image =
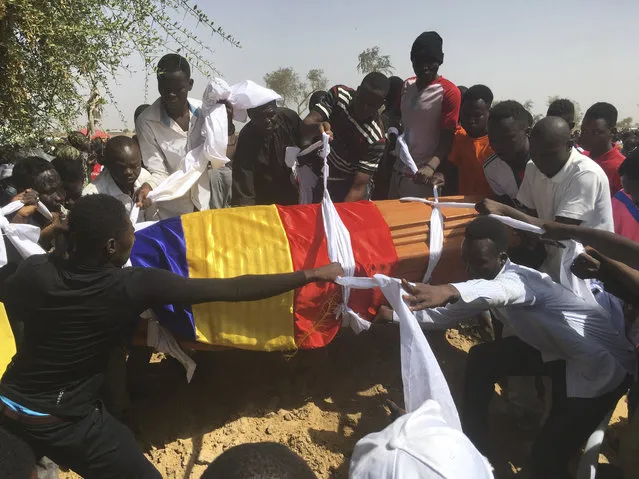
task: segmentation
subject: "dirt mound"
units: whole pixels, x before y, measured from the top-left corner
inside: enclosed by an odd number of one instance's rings
[[[365,434],[383,429],[389,422],[385,401],[390,399],[402,405],[402,392],[398,327],[390,325],[377,327],[357,337],[345,330],[327,348],[288,355],[233,350],[211,353],[197,353],[198,368],[191,384],[186,384],[182,367],[169,360],[152,363],[140,383],[144,396],[133,401],[140,431],[140,439],[149,457],[165,478],[197,479],[213,459],[230,447],[247,442],[274,441],[287,445],[303,457],[320,478],[346,478],[353,445]],[[478,340],[464,329],[462,334],[455,329],[444,333],[429,333],[429,340],[448,380],[454,397],[460,399],[466,352]],[[497,414],[494,436],[503,451],[503,460],[514,470],[519,469],[535,432],[521,431],[512,420]],[[62,479],[78,477],[70,473],[63,473]],[[604,452],[614,455],[614,450],[607,446]]]

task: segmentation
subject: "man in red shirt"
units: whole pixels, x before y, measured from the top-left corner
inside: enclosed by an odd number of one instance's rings
[[[450,153],[459,117],[461,98],[461,93],[453,83],[439,75],[438,71],[444,59],[442,38],[434,31],[420,34],[413,44],[410,52],[411,60],[416,77],[408,79],[404,84],[401,96],[401,115],[404,128],[404,138],[418,170],[414,176],[401,160],[396,162],[390,188],[390,198],[396,198],[406,196],[427,197],[432,195],[431,181],[435,172]]]
[[[610,192],[613,196],[622,188],[620,176],[618,170],[625,159],[624,155],[615,147],[613,140],[616,130],[616,125],[618,114],[617,109],[609,103],[599,102],[591,106],[587,111],[582,122],[579,145],[589,152],[589,156],[602,167],[609,180]]]

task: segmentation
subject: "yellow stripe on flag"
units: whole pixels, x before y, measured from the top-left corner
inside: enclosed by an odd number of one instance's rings
[[[186,246],[186,256],[190,278],[228,278],[246,274],[268,274],[293,272],[292,259],[286,234],[275,206],[255,206],[248,208],[241,208],[210,210],[181,217]],[[295,349],[293,311],[294,293],[293,291],[271,298],[259,301],[236,303],[217,302],[192,306],[198,341],[219,345],[246,349],[267,351]]]
[[[0,376],[1,378],[16,352],[15,340],[7,317],[5,309],[2,303],[0,303]]]

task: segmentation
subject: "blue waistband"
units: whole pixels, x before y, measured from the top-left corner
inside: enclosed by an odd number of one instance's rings
[[[18,413],[30,416],[36,416],[41,417],[48,416],[50,415],[34,411],[14,402],[9,399],[5,397],[0,395],[0,400],[9,408]]]

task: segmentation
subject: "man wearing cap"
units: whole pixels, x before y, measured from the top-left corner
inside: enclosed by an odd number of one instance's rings
[[[299,145],[301,140],[300,135],[301,119],[294,111],[287,108],[277,107],[276,100],[270,100],[266,103],[255,105],[247,109],[249,121],[239,134],[233,163],[231,206],[262,205],[276,204],[291,205],[298,203],[298,192],[291,178],[291,171],[285,162],[286,147]],[[256,92],[248,97],[269,99],[267,95],[261,95]],[[251,103],[262,103],[260,100]]]
[[[432,195],[431,179],[451,150],[453,137],[458,123],[461,99],[461,93],[453,83],[439,75],[438,72],[444,58],[442,47],[443,42],[437,31],[425,32],[418,36],[411,48],[411,61],[416,76],[408,79],[404,84],[401,96],[401,112],[404,129],[404,137],[418,170],[414,176],[402,161],[398,161],[391,181],[390,196],[394,198],[407,196],[426,197]],[[397,155],[401,158],[402,153],[399,149]]]

